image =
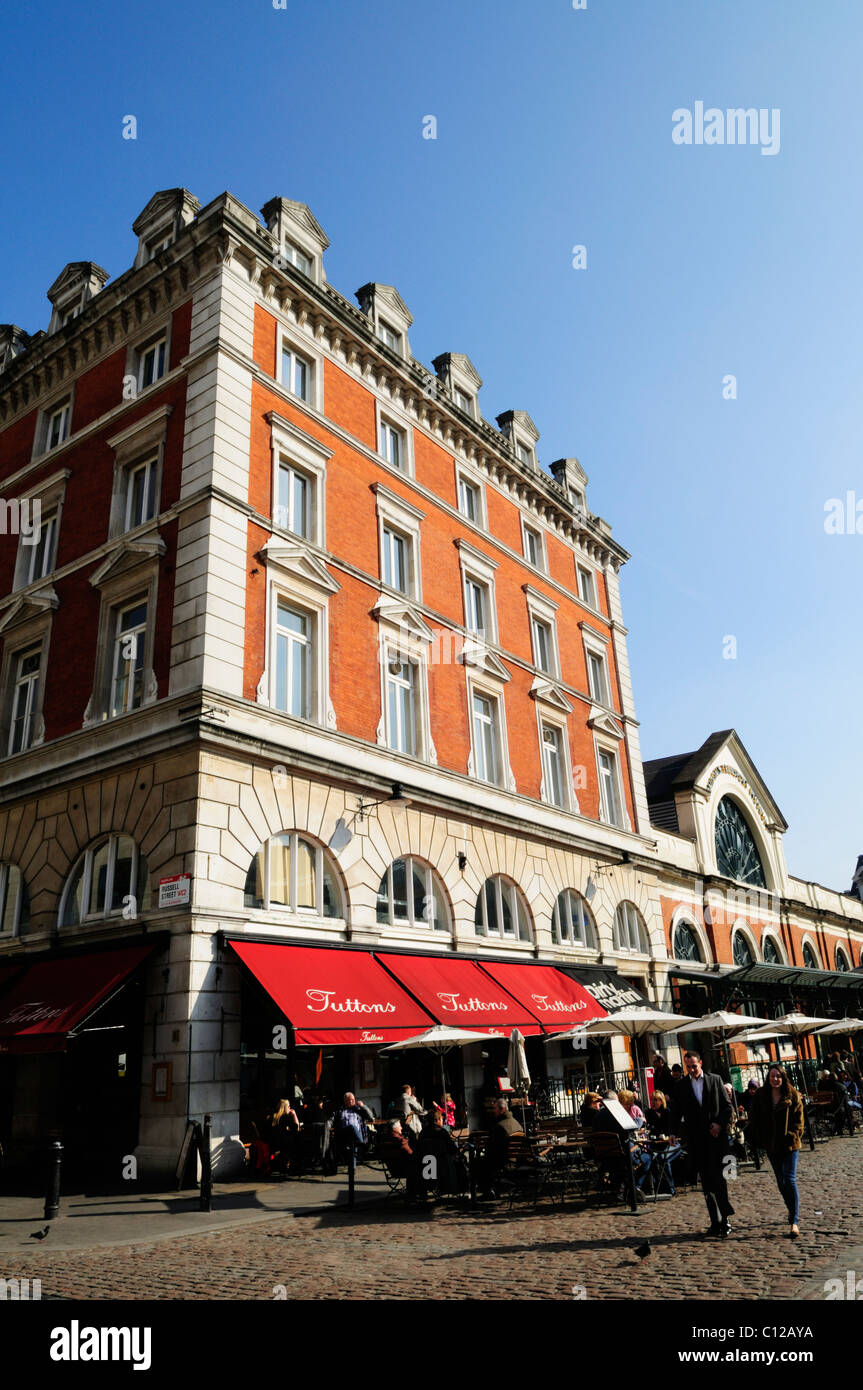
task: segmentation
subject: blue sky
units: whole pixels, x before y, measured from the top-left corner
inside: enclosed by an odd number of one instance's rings
[[[825,502],[852,491],[863,503],[863,290],[860,277],[863,12],[857,0],[722,0],[592,0],[579,12],[566,0],[439,0],[433,5],[391,0],[291,0],[279,11],[268,0],[47,3],[4,12],[0,258],[0,317],[33,331],[48,324],[46,289],[68,260],[93,259],[116,276],[133,261],[132,221],[156,189],[185,184],[205,203],[226,187],[256,211],[275,193],[307,201],[331,238],[327,276],[345,294],[371,279],[395,284],[413,312],[412,351],[425,363],[444,350],[468,352],[484,379],[483,415],[527,408],[541,432],[541,460],[576,454],[591,477],[588,498],[633,557],[622,573],[623,599],[644,757],[696,748],[714,728],[736,727],[791,826],[784,842],[791,872],[845,889],[863,842],[859,716],[863,645],[857,631],[863,535],[825,535]],[[672,111],[704,106],[780,109],[780,153],[747,146],[673,144]],[[121,139],[123,116],[137,116],[138,140]],[[573,245],[587,246],[587,269],[572,269]],[[422,139],[422,118],[437,117],[438,139]],[[722,399],[725,374],[737,376],[737,400]],[[723,638],[736,637],[737,658],[723,659]]]

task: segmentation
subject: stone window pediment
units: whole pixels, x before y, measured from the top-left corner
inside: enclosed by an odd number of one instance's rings
[[[263,559],[268,568],[323,593],[330,594],[338,593],[341,586],[332,576],[321,561],[304,546],[300,544],[292,544],[271,538],[259,553],[259,558]]]
[[[624,738],[624,730],[621,724],[600,706],[593,704],[590,709],[587,721],[588,726],[596,731],[621,740]]]
[[[560,686],[552,680],[544,680],[538,677],[533,682],[530,691],[531,696],[537,701],[544,703],[564,713],[571,713],[573,707]]]

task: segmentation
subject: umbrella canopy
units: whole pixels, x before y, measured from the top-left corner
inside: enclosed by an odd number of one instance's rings
[[[507,1069],[510,1080],[515,1090],[523,1090],[530,1086],[531,1080],[527,1062],[523,1036],[518,1029],[514,1028],[511,1033]]]
[[[382,1053],[400,1050],[426,1048],[439,1053],[445,1053],[455,1047],[467,1046],[473,1043],[489,1043],[488,1034],[442,1025],[436,1025],[427,1031],[405,1040],[380,1049]]]
[[[773,1040],[780,1037],[787,1037],[788,1035],[775,1032],[774,1030],[765,1028],[757,1030],[751,1033],[746,1033],[738,1034],[733,1041],[740,1043],[760,1043],[769,1040]]]
[[[720,1010],[703,1016],[683,1025],[674,1031],[681,1031],[730,1033],[768,1025],[772,1020]]]
[[[817,1036],[827,1036],[835,1034],[843,1034],[863,1030],[863,1020],[851,1017],[847,1017],[840,1020],[833,1022],[817,1031]]]
[[[557,1033],[544,1039],[546,1042],[583,1036],[625,1036],[631,1038],[641,1038],[649,1034],[676,1031],[692,1024],[695,1020],[686,1016],[650,1009],[633,1007],[617,1011],[604,1018],[592,1020],[563,1033]]]
[[[441,1083],[441,1099],[446,1117],[446,1079],[444,1059],[445,1054],[457,1047],[464,1047],[477,1042],[485,1044],[490,1040],[487,1034],[445,1025],[435,1025],[428,1030],[416,1036],[380,1049],[381,1053],[404,1050],[425,1048],[437,1054],[440,1059]]]
[[[781,1034],[789,1035],[795,1038],[806,1036],[833,1022],[833,1020],[826,1018],[819,1018],[795,1012],[770,1021],[770,1026]]]

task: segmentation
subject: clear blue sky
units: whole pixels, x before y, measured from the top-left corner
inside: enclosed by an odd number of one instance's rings
[[[372,278],[396,285],[415,316],[411,347],[426,364],[440,351],[467,351],[484,378],[483,415],[524,407],[541,429],[541,460],[576,454],[590,475],[589,502],[634,556],[623,572],[623,598],[645,758],[696,748],[712,730],[735,725],[790,824],[785,847],[791,872],[845,889],[863,842],[859,716],[863,653],[859,622],[863,536],[824,534],[824,502],[852,490],[863,501],[863,292],[861,288],[863,7],[855,0],[592,1],[580,12],[567,0],[363,0],[288,0],[284,11],[267,0],[152,0],[144,5],[48,2],[6,9],[0,66],[3,216],[0,220],[0,318],[33,331],[48,324],[45,290],[68,260],[93,259],[116,276],[133,261],[131,222],[156,189],[186,184],[204,204],[226,187],[256,211],[275,193],[307,201],[330,237],[327,277],[346,294]],[[768,158],[757,147],[674,145],[671,112],[701,100],[706,106],[780,108],[781,151]],[[423,115],[437,116],[438,140],[421,139]],[[725,374],[737,375],[738,400],[721,399]],[[571,247],[587,246],[587,270],[571,268]],[[120,138],[126,114],[138,118],[138,140]],[[722,659],[725,636],[737,637],[737,659]]]

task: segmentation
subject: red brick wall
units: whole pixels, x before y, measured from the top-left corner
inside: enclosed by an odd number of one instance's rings
[[[553,535],[546,533],[550,575],[573,595],[569,600],[529,567],[494,544],[496,539],[520,557],[523,551],[520,512],[515,503],[488,487],[488,539],[415,490],[410,481],[392,474],[276,392],[253,383],[249,503],[264,516],[271,515],[272,465],[270,430],[264,415],[273,409],[333,451],[327,467],[326,546],[331,553],[373,580],[379,575],[378,525],[372,484],[376,481],[426,514],[421,525],[422,596],[425,606],[456,625],[464,622],[461,570],[456,540],[461,537],[496,563],[495,586],[501,645],[525,662],[532,662],[532,646],[524,583],[529,583],[557,603],[557,632],[564,680],[587,693],[586,661],[579,622],[584,620],[608,637],[607,624],[582,608],[577,598],[574,553]],[[373,741],[381,715],[377,623],[370,613],[378,595],[375,585],[334,570],[342,591],[331,600],[331,691],[339,729]],[[464,666],[447,659],[433,662],[429,671],[432,735],[441,765],[464,773],[471,746]],[[520,793],[539,797],[541,766],[535,701],[529,695],[533,675],[513,664],[504,697],[511,764]],[[333,363],[324,362],[324,409],[328,418],[371,450],[376,451],[375,401],[369,389]],[[453,453],[416,429],[413,436],[416,481],[453,507],[457,504]],[[587,785],[576,789],[581,811],[597,818],[599,801],[593,733],[586,725],[588,701],[577,701],[568,722],[572,763],[585,769]],[[258,576],[250,577],[247,602],[249,643],[245,685],[251,699],[264,664],[265,592]],[[272,314],[255,306],[254,358],[269,375],[275,370],[276,324]],[[631,820],[635,820],[624,745],[620,745],[624,790]],[[620,707],[614,658],[610,643],[607,648],[612,705]],[[256,527],[250,527],[250,570],[262,540]],[[608,612],[601,575],[595,570],[599,603]],[[444,639],[434,656],[451,656],[454,644]]]
[[[57,550],[58,570],[107,542],[114,477],[114,455],[106,440],[164,404],[173,406],[166,428],[160,511],[177,501],[180,491],[185,409],[185,379],[181,378],[135,402],[87,439],[47,455],[25,484],[28,495],[37,489],[39,481],[63,469],[68,470]],[[89,584],[89,577],[101,562],[101,556],[91,564],[53,582],[60,603],[53,616],[43,704],[47,740],[80,729],[93,686],[101,595]],[[124,346],[78,376],[74,387],[73,434],[120,405],[127,352]],[[161,697],[168,693],[176,554],[176,520],[160,527],[167,551],[160,564],[153,661]],[[0,467],[6,476],[30,461],[37,413],[33,412],[0,434]],[[188,353],[191,312],[191,300],[173,314],[171,359],[174,366]],[[0,537],[0,585],[4,594],[11,591],[18,548],[18,537]]]

